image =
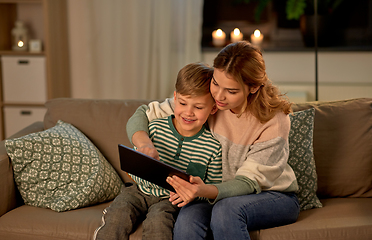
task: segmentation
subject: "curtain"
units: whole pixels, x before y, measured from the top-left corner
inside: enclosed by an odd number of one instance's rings
[[[78,0],[68,0],[69,20],[69,33],[72,97],[77,98],[122,99],[161,99],[171,96],[174,90],[174,85],[178,71],[186,64],[193,62],[201,61],[201,37],[203,0]]]

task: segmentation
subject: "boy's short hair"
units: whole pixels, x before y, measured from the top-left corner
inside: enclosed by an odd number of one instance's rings
[[[175,83],[176,92],[182,95],[191,96],[202,96],[206,94],[210,93],[210,84],[213,74],[213,68],[203,63],[191,63],[182,68],[178,73],[176,84]]]

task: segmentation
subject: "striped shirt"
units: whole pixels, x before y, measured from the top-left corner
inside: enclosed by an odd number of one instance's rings
[[[194,176],[198,176],[206,183],[219,183],[222,179],[222,153],[221,146],[218,140],[217,141],[205,125],[197,134],[191,137],[185,137],[179,134],[175,128],[172,121],[173,115],[171,116],[154,120],[149,125],[150,137],[159,154],[160,160],[166,163],[185,171],[189,174]],[[139,189],[146,194],[152,195],[163,198],[169,197],[169,191],[154,184],[133,175],[130,175],[138,185]]]

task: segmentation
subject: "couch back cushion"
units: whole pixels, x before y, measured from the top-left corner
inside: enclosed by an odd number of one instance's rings
[[[315,107],[314,132],[313,146],[314,148],[314,155],[318,177],[318,196],[323,197],[372,197],[372,99],[363,98],[330,102],[312,102],[293,105],[293,111],[297,111]]]
[[[118,144],[122,144],[131,147],[132,146],[127,137],[126,128],[127,121],[139,106],[143,104],[148,104],[149,100],[98,100],[80,99],[61,98],[49,100],[46,104],[47,111],[44,120],[44,128],[48,129],[56,125],[57,121],[61,120],[65,122],[70,123],[84,133],[101,152],[112,165],[124,181],[128,180],[127,174],[120,169],[118,150]]]

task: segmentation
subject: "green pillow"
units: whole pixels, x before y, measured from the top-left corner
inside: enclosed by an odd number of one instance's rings
[[[309,209],[323,207],[316,194],[317,188],[317,176],[313,150],[313,132],[315,109],[312,108],[307,110],[295,112],[289,115],[291,122],[291,129],[289,135],[289,157],[288,162],[294,171],[298,181],[299,189],[297,193],[301,210],[305,210]]]
[[[114,198],[118,195],[123,184],[120,178],[114,169],[89,139],[81,132],[76,128],[70,124],[58,121],[56,126],[47,130],[31,134],[18,138],[6,140],[5,145],[8,155],[10,156],[13,167],[15,181],[25,203],[29,205],[45,208],[49,208],[58,212],[75,209],[110,200]]]

